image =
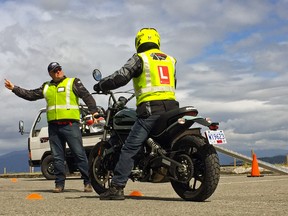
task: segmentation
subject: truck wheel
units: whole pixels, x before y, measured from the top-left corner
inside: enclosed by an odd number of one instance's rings
[[[53,159],[52,155],[48,155],[42,160],[41,167],[41,171],[44,177],[48,180],[55,180],[56,176],[54,174],[54,170]]]

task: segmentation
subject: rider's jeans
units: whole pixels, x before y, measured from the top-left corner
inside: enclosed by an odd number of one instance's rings
[[[145,119],[139,118],[136,120],[125,143],[122,148],[118,163],[117,163],[114,171],[114,175],[112,179],[112,185],[116,185],[118,186],[125,187],[126,184],[128,180],[128,178],[134,165],[134,161],[133,157],[138,153],[142,146],[144,141],[146,140],[157,119],[159,118],[159,115],[152,115]]]
[[[50,147],[54,158],[54,170],[56,178],[55,183],[56,186],[64,187],[65,184],[66,172],[64,161],[65,161],[65,147],[66,141],[71,151],[75,161],[77,165],[83,179],[85,185],[90,183],[88,172],[88,160],[85,151],[83,147],[81,130],[79,128],[79,122],[71,122],[71,124],[61,125],[50,123],[48,127]]]

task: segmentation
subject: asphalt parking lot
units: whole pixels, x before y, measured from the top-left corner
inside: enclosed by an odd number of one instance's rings
[[[0,178],[0,215],[81,215],[99,215],[103,216],[108,215],[166,215],[231,215],[276,215],[278,216],[287,215],[288,211],[288,175],[266,175],[263,177],[248,177],[245,175],[222,175],[217,190],[209,199],[204,202],[192,202],[182,201],[173,190],[169,183],[155,184],[149,183],[129,182],[125,190],[126,199],[123,201],[100,201],[98,196],[95,192],[91,193],[86,193],[82,192],[83,188],[82,181],[77,177],[70,177],[66,182],[65,192],[58,194],[51,193],[55,183],[42,178]],[[134,191],[140,192],[143,196],[128,196]]]

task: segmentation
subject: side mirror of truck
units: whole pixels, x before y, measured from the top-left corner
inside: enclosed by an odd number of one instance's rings
[[[22,136],[24,133],[24,123],[21,119],[19,122],[19,131],[21,134]]]

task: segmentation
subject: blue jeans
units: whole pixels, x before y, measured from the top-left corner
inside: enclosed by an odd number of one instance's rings
[[[121,153],[118,161],[114,170],[114,175],[111,182],[113,186],[114,185],[125,187],[126,184],[128,180],[128,178],[134,165],[134,161],[133,157],[138,153],[142,146],[144,142],[147,138],[154,125],[156,121],[159,117],[159,115],[152,115],[145,119],[139,118],[136,120],[130,132],[128,137],[125,142],[121,150]]]
[[[83,145],[82,140],[82,136],[81,132],[79,128],[79,123],[73,122],[72,124],[62,125],[54,124],[52,123],[48,124],[49,139],[51,151],[54,158],[54,170],[56,178],[55,181],[56,186],[64,187],[65,185],[66,174],[65,165],[64,160],[65,162],[65,146],[67,142],[76,163],[83,179],[85,185],[90,183],[88,171],[89,167],[88,166],[88,161]]]

